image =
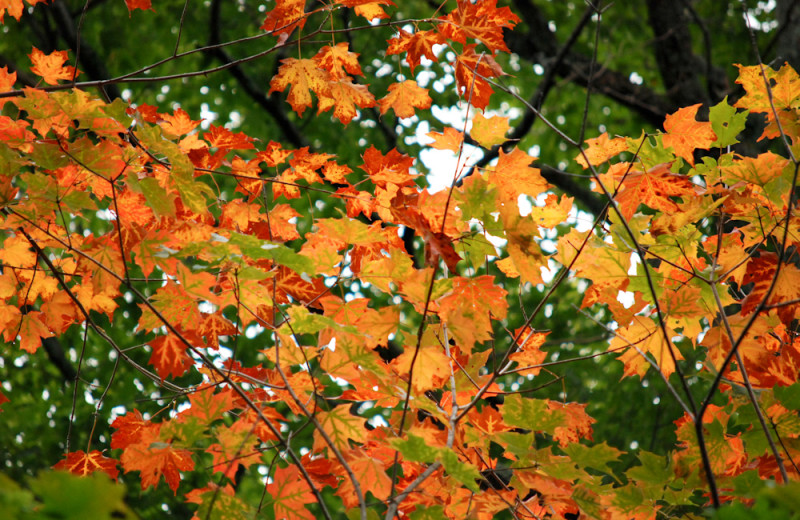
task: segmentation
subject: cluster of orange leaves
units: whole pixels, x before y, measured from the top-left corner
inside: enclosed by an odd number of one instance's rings
[[[125,292],[138,297],[140,342],[147,344],[151,369],[124,358],[157,383],[195,375],[203,380],[187,389],[188,408],[157,420],[134,409],[112,421],[111,454],[95,449],[69,452],[56,466],[78,474],[139,472],[142,488],[156,486],[162,477],[177,495],[181,472],[192,472],[202,459],[231,482],[239,469],[262,464],[287,442],[281,434],[313,417],[315,432],[307,454],[290,464],[280,463],[267,487],[277,518],[311,519],[317,491],[331,487],[347,509],[358,508],[367,492],[382,502],[410,487],[435,463],[422,491],[409,494],[398,506],[402,515],[431,508],[447,518],[489,518],[508,508],[521,517],[653,518],[664,502],[688,505],[702,475],[691,416],[677,424],[678,446],[670,459],[649,455],[616,486],[599,477],[621,453],[605,444],[590,445],[593,421],[581,405],[508,394],[500,406],[485,400],[500,393],[497,377],[512,373],[537,375],[546,357],[545,334],[523,327],[512,334],[498,334],[508,309],[507,293],[490,275],[464,276],[463,261],[476,266],[473,225],[507,241],[501,258],[491,262],[508,277],[536,285],[552,259],[590,283],[582,306],[606,305],[618,327],[608,350],[621,352],[626,377],[656,370],[669,379],[684,349],[706,348],[708,369],[727,372],[726,389],[743,383],[741,366],[722,366],[733,342],[728,331],[749,330],[738,347],[752,384],[763,391],[768,417],[780,427],[790,454],[800,458],[800,429],[768,389],[793,384],[800,369],[800,341],[792,332],[800,295],[800,269],[768,248],[776,241],[795,248],[800,240],[798,220],[786,218],[797,163],[769,151],[754,158],[725,153],[696,162],[697,151],[734,145],[743,110],[766,115],[765,140],[787,135],[797,144],[800,81],[790,68],[766,72],[774,86],[769,96],[758,67],[740,67],[740,81],[747,94],[732,107],[725,101],[712,109],[710,122],[696,121],[697,105],[668,116],[662,134],[635,139],[597,137],[575,160],[596,172],[595,189],[614,202],[604,229],[562,234],[552,255],[541,249],[545,231],[569,220],[573,199],[550,194],[525,217],[517,209],[520,196],[535,198],[551,189],[527,153],[515,148],[450,192],[420,189],[411,171],[415,159],[393,150],[366,149],[356,172],[332,155],[270,143],[258,150],[254,138],[212,125],[203,132],[186,112],[159,113],[156,107],[103,102],[80,90],[49,93],[35,88],[0,100],[15,106],[20,117],[0,116],[0,206],[3,213],[0,286],[0,330],[5,341],[35,355],[43,340],[82,324],[93,329],[92,310],[113,320]],[[453,65],[459,93],[476,108],[487,108],[493,88],[487,79],[503,73],[492,56],[506,50],[501,34],[519,19],[493,0],[464,1],[425,30],[401,31],[388,42],[388,55],[403,55],[411,73],[425,58],[437,63],[436,45],[462,45]],[[300,115],[313,103],[346,125],[370,106],[405,118],[431,105],[429,94],[411,79],[395,83],[380,101],[353,77],[363,75],[356,54],[340,43],[321,47],[312,58],[286,58],[271,83]],[[704,416],[715,476],[729,479],[753,469],[763,478],[779,478],[777,463],[752,429],[734,434],[736,411],[748,404],[731,391],[728,405],[710,408]],[[346,216],[314,220],[314,232],[299,236],[292,202],[310,185],[336,188],[329,197],[344,201]],[[402,301],[428,322],[419,335],[411,334],[397,307],[373,308],[367,298],[344,300],[325,281],[344,279],[350,276]],[[268,329],[271,340],[260,365],[245,366],[229,358],[220,369],[214,363],[222,338],[235,337],[254,324]],[[302,0],[284,0],[268,13],[261,29],[286,39],[310,17]],[[49,84],[75,79],[65,53],[33,50],[31,70]],[[211,479],[206,487],[183,491],[187,502],[247,510],[230,485],[220,487]],[[470,136],[487,148],[504,142],[508,119],[476,114]],[[102,209],[112,216],[102,233],[78,233],[65,224],[64,215],[93,215]],[[493,446],[503,447],[503,463],[516,467],[511,483],[495,488],[477,485],[498,463]],[[416,267],[398,234],[398,226],[411,227],[425,243],[425,267]],[[391,1],[340,0],[334,6],[352,8],[367,19],[382,18]],[[464,133],[448,128],[431,134],[434,149],[460,151]],[[489,342],[512,338],[506,365],[488,373]],[[403,354],[386,363],[375,350],[404,329]],[[353,405],[367,403],[384,411],[385,425],[368,424]],[[736,221],[735,228],[706,237],[699,229],[708,218]],[[131,271],[163,282],[146,296],[132,279]],[[212,187],[214,178],[236,184],[235,197],[225,201]],[[0,68],[0,94],[14,89],[16,75]],[[331,402],[325,410],[309,408],[323,385]],[[670,477],[654,482],[644,469],[666,468]],[[19,19],[21,0],[2,8]],[[713,318],[736,303],[740,306],[722,322]],[[130,9],[150,9],[150,1],[127,2]],[[621,305],[619,291],[631,292],[633,304]],[[302,368],[311,362],[320,368],[315,375]],[[612,162],[623,152],[632,160]],[[649,261],[631,264],[640,253]]]

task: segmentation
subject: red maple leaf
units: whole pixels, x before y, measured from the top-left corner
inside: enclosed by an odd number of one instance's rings
[[[148,10],[152,10],[151,0],[125,0],[126,5],[129,11],[129,15],[134,9]]]
[[[111,435],[111,449],[124,449],[131,445],[139,442],[143,431],[155,425],[144,419],[142,413],[135,409],[123,416],[118,417],[112,422],[111,427],[117,430]]]
[[[485,0],[473,3],[468,0],[459,0],[456,9],[443,18],[444,22],[439,29],[446,38],[463,44],[470,40],[475,39],[479,40],[487,46],[493,54],[497,50],[509,51],[503,39],[503,29],[511,29],[521,20],[513,13],[509,7],[497,8],[495,0]]]
[[[71,452],[66,454],[65,458],[52,467],[55,469],[61,469],[83,477],[87,476],[97,471],[101,471],[107,474],[112,480],[116,480],[119,472],[116,460],[105,456],[100,451],[94,450],[88,453],[81,451]]]

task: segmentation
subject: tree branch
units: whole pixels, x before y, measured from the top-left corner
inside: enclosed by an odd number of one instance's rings
[[[653,126],[660,128],[666,115],[678,106],[647,87],[631,83],[627,75],[604,67],[596,68],[591,76],[592,58],[576,52],[568,52],[563,61],[555,70],[557,75],[568,79],[583,87],[591,86],[595,91],[603,94],[640,115],[643,119]],[[532,62],[546,64],[557,56],[559,46],[553,32],[549,29],[547,20],[531,0],[514,0],[515,8],[528,27],[528,32],[515,31],[506,34],[506,41],[511,51]]]

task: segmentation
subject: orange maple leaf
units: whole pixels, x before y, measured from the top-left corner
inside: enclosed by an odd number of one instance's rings
[[[610,158],[615,156],[622,152],[627,150],[627,142],[621,136],[610,140],[607,131],[598,137],[586,140],[587,147],[582,154],[578,154],[575,159],[584,169],[588,168],[589,164],[596,166],[605,162]]]
[[[517,362],[522,370],[516,371],[524,376],[531,375],[536,376],[542,368],[537,366],[543,363],[547,357],[548,353],[540,348],[543,344],[549,332],[536,332],[529,327],[517,329],[514,334],[514,338],[518,338],[519,350],[510,355],[509,359]]]
[[[2,0],[0,3],[0,24],[2,24],[4,20],[4,16],[7,11],[12,16],[18,21],[19,21],[24,10],[24,5],[22,0]],[[27,0],[28,5],[34,6],[39,3],[45,2],[48,0]]]
[[[149,363],[155,367],[160,378],[164,379],[169,375],[176,377],[183,375],[192,366],[193,360],[186,352],[186,346],[175,334],[168,334],[159,336],[149,342],[152,352]]]
[[[17,79],[17,72],[8,72],[8,67],[2,67],[0,70],[0,93],[8,92],[14,89],[14,85]],[[16,98],[0,98],[0,110],[3,106],[6,102]],[[0,23],[2,22],[2,18],[0,16]]]
[[[253,139],[247,136],[243,133],[236,133],[232,132],[223,126],[210,125],[209,129],[203,136],[210,146],[226,152],[235,149],[254,149]]]
[[[358,114],[356,107],[362,108],[366,108],[375,106],[375,98],[368,90],[366,85],[354,84],[352,78],[346,77],[329,83],[329,91],[327,96],[320,98],[318,108],[318,112],[323,112],[328,110],[332,107],[334,108],[333,115],[342,123],[346,125],[350,123]]]
[[[349,43],[345,42],[341,42],[333,46],[323,46],[313,58],[317,63],[320,68],[328,71],[331,80],[336,81],[346,77],[348,73],[355,75],[363,75],[361,68],[358,62],[358,53],[349,52]]]
[[[620,163],[612,166],[606,174],[601,174],[600,178],[608,190],[613,191],[610,185],[617,184],[617,193],[614,197],[623,216],[627,221],[634,215],[640,204],[644,204],[653,209],[659,210],[666,213],[678,211],[679,207],[670,197],[695,196],[694,184],[687,176],[670,172],[671,162],[658,165],[645,172],[632,170],[628,171],[628,164]]]
[[[524,194],[534,198],[550,186],[542,176],[539,169],[530,165],[538,158],[531,156],[515,147],[510,153],[505,153],[501,148],[497,164],[489,169],[489,181],[497,187],[500,198],[506,204],[510,203],[516,206],[519,195]]]
[[[635,315],[631,324],[616,331],[616,335],[609,344],[609,350],[621,349],[629,347],[618,359],[625,364],[625,376],[638,375],[642,378],[651,366],[643,356],[649,353],[664,376],[669,377],[675,370],[675,362],[673,358],[680,360],[684,358],[678,349],[670,345],[664,337],[661,329],[651,318]],[[668,334],[672,331],[667,327]]]
[[[132,444],[138,443],[144,430],[148,428],[157,426],[144,419],[142,413],[135,409],[122,416],[118,417],[112,422],[111,427],[117,430],[111,435],[111,449],[123,449]]]
[[[429,146],[436,149],[443,150],[449,150],[457,153],[460,151],[464,136],[462,132],[450,127],[446,127],[443,133],[434,132],[430,132],[425,135],[435,140]]]
[[[667,115],[664,124],[664,128],[667,133],[663,135],[663,147],[671,147],[675,153],[694,166],[694,160],[693,153],[696,148],[707,149],[717,139],[710,122],[700,122],[695,119],[697,111],[701,104],[698,104],[682,108],[673,114]]]
[[[296,28],[302,29],[306,23],[305,4],[305,0],[284,0],[275,3],[274,9],[268,12],[265,19],[260,28],[268,32],[288,36]]]
[[[381,501],[387,499],[391,491],[392,482],[384,468],[384,462],[376,458],[370,456],[362,450],[357,450],[358,455],[349,461],[350,466],[357,479],[361,484],[362,488],[362,492],[370,492]],[[336,495],[341,497],[346,507],[350,508],[358,506],[358,500],[353,487],[351,479],[344,479],[337,489]]]
[[[363,17],[368,21],[378,18],[379,19],[384,19],[389,17],[381,7],[385,5],[390,6],[396,6],[391,0],[335,0],[336,4],[354,8],[356,14]]]
[[[47,84],[52,85],[57,85],[59,80],[72,80],[74,75],[81,74],[73,67],[64,65],[68,60],[68,56],[67,51],[54,51],[50,54],[46,54],[34,47],[29,57],[32,63],[31,72],[42,77]]]
[[[119,459],[126,474],[132,471],[139,471],[141,475],[141,488],[145,489],[150,486],[156,487],[162,475],[169,486],[176,495],[180,481],[180,471],[191,471],[194,467],[194,462],[191,457],[191,451],[176,448],[169,442],[160,438],[159,433],[160,428],[148,428],[142,430],[139,442],[128,445]]]
[[[414,108],[425,109],[429,108],[432,104],[432,100],[428,94],[428,89],[423,88],[418,86],[417,82],[413,80],[407,80],[401,83],[394,83],[388,87],[389,93],[383,98],[379,100],[380,110],[381,114],[386,114],[389,109],[393,109],[398,118],[407,118],[414,115]]]
[[[20,348],[32,354],[36,352],[41,345],[41,338],[53,337],[53,334],[44,323],[45,317],[41,311],[32,311],[22,315],[18,333],[21,339],[20,344]]]
[[[493,89],[487,79],[504,75],[502,69],[492,56],[484,53],[478,54],[474,52],[475,44],[465,45],[463,52],[456,57],[455,72],[457,91],[460,96],[469,100],[473,106],[481,110],[485,109],[488,105]]]
[[[277,75],[271,80],[269,93],[276,91],[282,92],[291,85],[290,92],[287,99],[293,110],[300,115],[313,103],[310,92],[314,92],[318,98],[330,97],[329,73],[319,68],[316,61],[312,59],[303,59],[287,58],[282,61]]]
[[[278,468],[266,489],[273,499],[273,503],[275,518],[290,520],[315,520],[315,516],[303,506],[307,504],[315,503],[316,499],[309,489],[307,482],[303,480],[297,467],[293,465],[286,468]]]
[[[470,352],[476,343],[490,339],[492,328],[490,320],[490,314],[496,319],[504,319],[507,313],[506,290],[494,284],[494,276],[484,275],[469,279],[461,277],[453,278],[453,288],[449,293],[438,300],[441,315],[448,323],[458,345]]]
[[[469,421],[473,426],[486,435],[494,435],[514,429],[504,422],[501,413],[496,409],[490,406],[485,406],[480,411],[475,407],[471,408],[468,414]]]
[[[450,374],[450,359],[445,355],[441,346],[437,345],[422,345],[416,353],[415,348],[408,348],[399,356],[392,363],[398,374],[406,380],[412,369],[412,361],[414,361],[412,386],[415,392],[421,393],[441,387]]]
[[[438,44],[444,44],[445,40],[444,36],[438,32],[432,30],[424,31],[418,31],[413,34],[401,29],[397,36],[387,41],[389,45],[386,51],[386,55],[394,55],[406,52],[406,60],[412,72],[420,64],[423,57],[434,62],[438,62],[438,58],[432,47]]]
[[[112,480],[116,480],[119,472],[116,460],[105,456],[100,451],[94,450],[88,453],[81,451],[71,452],[66,454],[65,458],[52,467],[53,469],[70,471],[68,472],[84,477],[89,475],[97,471],[101,471],[107,474]]]
[[[180,108],[177,108],[172,115],[168,114],[161,114],[162,121],[161,121],[160,125],[165,136],[171,138],[175,138],[190,132],[200,124],[200,121],[192,121],[187,112]]]

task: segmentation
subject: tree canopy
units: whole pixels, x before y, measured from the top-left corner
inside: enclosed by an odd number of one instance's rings
[[[768,2],[670,1],[620,2],[355,0],[301,1],[0,0],[0,420],[0,508],[14,518],[369,518],[788,518],[797,511],[800,445],[800,369],[797,183],[800,131],[800,4],[790,0]]]

